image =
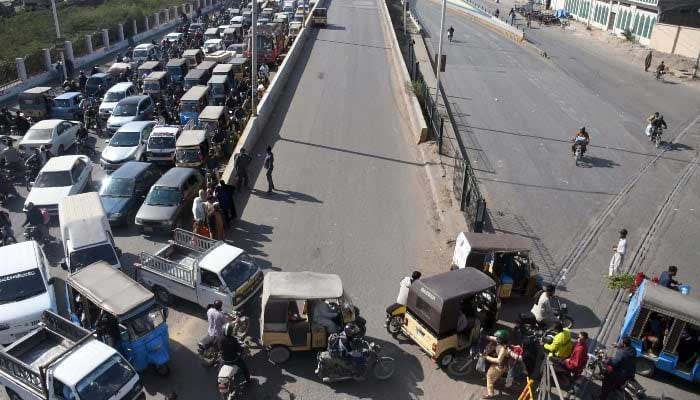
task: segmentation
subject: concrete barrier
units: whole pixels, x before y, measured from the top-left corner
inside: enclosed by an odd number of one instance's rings
[[[315,9],[322,2],[317,2],[307,16],[306,26],[302,28],[292,44],[287,54],[267,88],[263,96],[257,105],[257,117],[251,116],[247,123],[230,159],[221,177],[226,183],[232,183],[232,179],[234,174],[234,160],[241,148],[245,148],[250,154],[257,143],[268,122],[273,115],[275,106],[285,88],[290,75],[295,68],[297,61],[302,53],[312,27],[309,25],[310,17]]]
[[[0,89],[0,104],[10,101],[21,92],[30,88],[37,86],[45,85],[56,78],[55,71],[50,71],[32,76],[26,80],[18,83],[13,83]],[[76,72],[85,67],[95,63],[102,58],[117,54],[119,52],[128,49],[128,40],[124,40],[112,44],[108,47],[104,47],[96,50],[82,57],[75,58],[74,67]],[[177,19],[153,29],[134,35],[133,39],[136,43],[150,39],[176,27],[180,22],[179,17]],[[216,4],[202,11],[207,12],[213,10]]]
[[[385,0],[378,0],[382,23],[382,27],[386,36],[391,39],[390,48],[392,55],[390,63],[393,71],[391,75],[395,88],[401,95],[405,108],[399,108],[399,111],[404,118],[409,121],[413,136],[417,138],[417,143],[422,143],[428,139],[428,129],[419,102],[412,88],[412,82],[407,69],[391,20]]]

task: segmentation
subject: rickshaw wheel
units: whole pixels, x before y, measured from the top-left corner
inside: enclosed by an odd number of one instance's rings
[[[474,359],[467,357],[453,357],[453,360],[447,365],[446,371],[450,376],[455,377],[462,377],[467,375],[473,371],[476,364]]]
[[[561,318],[561,320],[563,327],[569,329],[573,327],[574,323],[573,319],[571,317],[565,316]]]
[[[381,357],[375,364],[373,367],[373,374],[377,380],[386,380],[392,377],[394,373],[395,369],[394,363],[394,359],[387,357]]]
[[[268,351],[268,360],[273,363],[278,365],[284,363],[289,360],[290,356],[291,356],[291,352],[288,347],[281,345],[276,345],[271,347]]]
[[[167,364],[156,365],[156,371],[159,376],[164,377],[169,375],[170,371],[169,365]]]
[[[387,332],[391,335],[396,338],[401,332],[401,327],[403,324],[403,315],[395,315],[390,317],[388,321],[386,326]]]
[[[639,357],[635,359],[636,373],[642,376],[646,377],[650,377],[654,375],[655,371],[655,366],[652,361],[642,357]]]
[[[454,358],[454,351],[452,350],[448,350],[440,355],[437,360],[437,364],[441,369],[445,369],[453,362]]]

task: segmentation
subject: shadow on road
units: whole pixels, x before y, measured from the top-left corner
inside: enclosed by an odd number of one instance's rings
[[[296,203],[297,201],[315,203],[322,203],[324,202],[310,195],[308,195],[298,192],[281,190],[277,188],[271,193],[264,191],[253,189],[253,194],[270,199],[270,200],[281,201],[288,203]]]
[[[234,222],[233,227],[227,230],[227,239],[236,246],[244,250],[248,253],[254,256],[264,257],[268,254],[261,250],[264,246],[263,243],[271,241],[269,237],[273,231],[273,227],[268,225],[255,223],[243,220],[238,220]]]

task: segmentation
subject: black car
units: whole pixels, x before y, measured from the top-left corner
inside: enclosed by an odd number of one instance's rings
[[[99,192],[103,207],[110,223],[114,225],[125,225],[134,219],[135,214],[152,185],[157,181],[160,176],[160,170],[153,164],[145,162],[129,161],[121,166],[113,173],[102,181]]]

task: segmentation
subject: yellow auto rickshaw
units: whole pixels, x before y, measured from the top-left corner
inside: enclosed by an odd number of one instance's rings
[[[209,153],[209,142],[207,136],[206,131],[202,130],[184,130],[177,139],[176,143],[175,160],[176,167],[182,167],[203,168],[206,164]]]

